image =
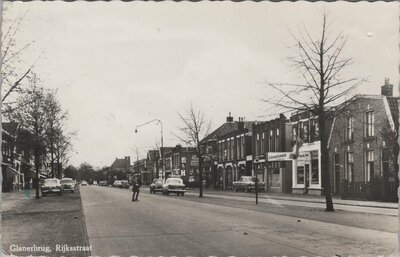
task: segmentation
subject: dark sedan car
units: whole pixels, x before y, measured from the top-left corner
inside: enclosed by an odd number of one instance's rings
[[[128,180],[121,180],[121,183],[120,188],[129,188],[129,184]]]
[[[61,195],[63,194],[62,186],[59,179],[52,178],[50,179],[45,179],[43,184],[41,187],[42,196],[46,196],[48,194],[52,194],[50,193]]]
[[[159,179],[161,178],[158,179],[154,179],[153,182],[150,186],[150,193],[156,194],[154,193],[158,192],[161,192],[162,190],[162,188],[164,183],[163,179]]]

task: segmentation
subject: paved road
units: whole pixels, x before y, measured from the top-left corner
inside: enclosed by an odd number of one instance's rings
[[[81,187],[82,200],[89,242],[93,248],[92,255],[101,256],[130,256],[134,255],[143,256],[291,256],[332,256],[336,254],[343,256],[351,255],[376,256],[380,254],[387,256],[395,251],[397,244],[397,234],[392,232],[324,222],[290,216],[219,205],[205,202],[188,201],[183,197],[142,194],[139,202],[130,202],[131,192],[127,190],[93,186]],[[377,222],[385,222],[385,215],[377,215]]]

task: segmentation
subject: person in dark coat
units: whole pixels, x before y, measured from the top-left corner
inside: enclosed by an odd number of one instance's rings
[[[139,186],[139,185],[137,181],[135,181],[137,180],[133,181],[132,191],[133,193],[132,197],[132,201],[139,201],[138,199],[139,191],[140,193]]]

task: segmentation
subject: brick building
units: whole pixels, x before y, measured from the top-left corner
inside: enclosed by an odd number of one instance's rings
[[[335,194],[341,194],[343,198],[358,198],[374,200],[396,200],[398,183],[396,167],[398,150],[397,139],[396,141],[399,124],[399,110],[398,112],[399,101],[399,97],[393,97],[393,87],[386,78],[382,91],[382,95],[357,95],[338,108],[339,115],[335,118],[330,147],[330,156],[331,178],[332,187]]]
[[[132,170],[131,166],[130,157],[128,156],[123,157],[125,158],[116,158],[110,167],[109,176],[110,177],[112,181],[117,180],[128,180],[130,174]]]
[[[196,155],[196,149],[192,147],[182,147],[181,145],[177,145],[173,148],[169,150],[165,156],[166,163],[165,170],[165,178],[168,178],[170,175],[179,176],[183,179],[184,184],[190,187],[197,187],[199,182],[198,165],[199,165],[198,161],[198,157]]]
[[[228,189],[232,188],[232,184],[242,176],[252,176],[252,160],[252,126],[255,122],[246,122],[243,118],[239,118],[240,121],[234,122],[232,117],[228,116],[227,122],[233,123],[233,130],[217,138],[218,161],[217,168],[217,179],[216,184],[218,188],[224,189]]]
[[[299,156],[292,163],[292,193],[299,194],[322,195],[323,193],[321,161],[321,146],[319,126],[318,117],[309,112],[305,111],[291,115],[290,119],[290,123],[292,127],[291,135],[289,137],[292,142],[296,140],[302,142],[299,148]],[[325,135],[324,136],[329,138],[332,127],[332,118],[327,119]],[[326,109],[327,117],[332,117],[330,114],[332,110],[330,109]],[[328,138],[328,146],[330,141]]]
[[[253,141],[252,145],[253,147],[253,175],[258,177],[260,181],[264,181],[266,185],[266,191],[271,192],[291,192],[292,182],[292,178],[291,161],[287,161],[280,160],[276,157],[278,153],[283,153],[291,151],[291,146],[288,138],[291,132],[291,127],[288,123],[288,121],[282,113],[279,118],[273,120],[261,122],[253,125],[253,133],[252,137]],[[268,158],[268,155],[272,156],[274,152],[274,158]]]
[[[239,121],[233,121],[233,118],[229,112],[229,116],[226,118],[226,122],[219,127],[213,131],[203,139],[202,139],[200,143],[203,160],[203,176],[205,183],[206,188],[211,187],[215,189],[222,189],[222,176],[218,174],[218,169],[217,169],[219,161],[218,144],[218,139],[238,129],[239,125]]]

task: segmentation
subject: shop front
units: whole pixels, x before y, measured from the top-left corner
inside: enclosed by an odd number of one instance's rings
[[[293,161],[293,182],[292,193],[297,194],[322,195],[321,179],[320,148],[320,143],[311,143],[302,146],[299,150],[299,155],[297,159]]]

